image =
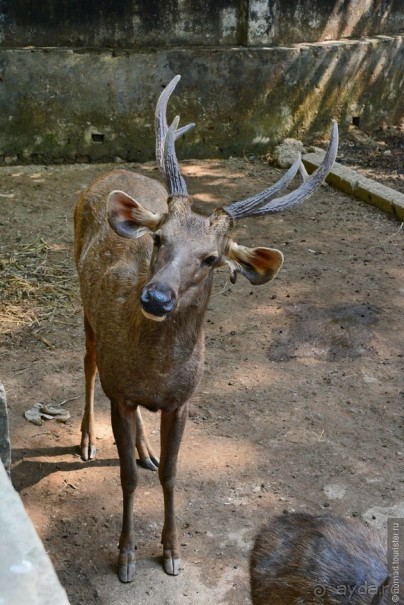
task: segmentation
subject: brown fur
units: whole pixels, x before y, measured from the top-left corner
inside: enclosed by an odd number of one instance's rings
[[[387,580],[387,559],[386,548],[377,532],[361,523],[347,520],[330,515],[318,516],[297,513],[275,518],[261,528],[255,539],[250,561],[251,589],[253,605],[375,605],[382,602],[385,581]]]
[[[78,203],[75,214],[76,246],[75,255],[80,281],[81,295],[86,317],[96,336],[96,352],[97,364],[104,391],[110,399],[122,398],[128,406],[142,405],[154,410],[159,409],[169,410],[183,404],[193,392],[201,373],[199,367],[203,349],[202,321],[210,291],[211,279],[194,300],[192,305],[178,312],[174,321],[155,323],[145,318],[138,303],[141,290],[150,278],[150,266],[153,249],[152,238],[148,235],[135,239],[121,238],[112,231],[106,220],[105,203],[107,193],[118,185],[128,193],[151,209],[167,211],[166,200],[167,194],[163,187],[151,179],[138,179],[138,175],[117,171],[96,182]],[[173,219],[172,232],[183,228],[177,213]],[[149,186],[151,202],[141,193],[144,185]],[[185,251],[188,258],[188,246]]]

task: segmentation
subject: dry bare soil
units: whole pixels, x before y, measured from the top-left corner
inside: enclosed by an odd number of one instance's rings
[[[135,509],[138,550],[137,581],[123,585],[116,577],[117,544],[121,519],[121,496],[117,456],[109,421],[109,405],[98,384],[96,394],[98,460],[83,464],[78,454],[83,386],[82,366],[83,346],[82,314],[72,259],[72,212],[78,192],[111,167],[106,165],[4,167],[0,170],[1,238],[1,374],[8,396],[13,457],[12,479],[73,604],[166,605],[228,603],[239,605],[249,602],[248,555],[253,535],[265,519],[285,511],[331,511],[346,516],[362,517],[383,527],[384,517],[399,512],[403,447],[400,420],[404,390],[402,332],[404,285],[403,230],[397,220],[325,186],[312,199],[286,214],[240,221],[234,237],[240,244],[277,246],[285,255],[285,265],[274,282],[255,288],[241,277],[233,287],[225,270],[217,272],[206,325],[206,373],[190,405],[190,413],[179,460],[177,503],[184,569],[179,577],[166,577],[161,567],[162,496],[156,473],[141,469]],[[184,161],[183,170],[198,209],[206,213],[223,202],[247,196],[271,184],[281,173],[260,160],[232,159],[225,161]],[[37,402],[62,403],[72,416],[64,425],[53,420],[37,426],[26,421],[23,413]],[[157,415],[144,414],[151,440],[158,450],[159,426]],[[157,174],[152,165],[129,167],[152,176]],[[378,177],[390,184],[391,173],[380,171]]]

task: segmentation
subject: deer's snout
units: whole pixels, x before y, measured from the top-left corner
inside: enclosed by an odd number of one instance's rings
[[[144,314],[151,319],[159,321],[163,320],[165,316],[174,310],[177,302],[177,298],[175,292],[171,287],[159,284],[159,285],[146,286],[141,293],[140,300]]]

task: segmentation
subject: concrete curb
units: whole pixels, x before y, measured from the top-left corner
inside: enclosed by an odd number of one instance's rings
[[[404,221],[404,194],[372,180],[359,174],[354,170],[341,165],[336,162],[325,181],[337,189],[354,197],[379,208],[385,212],[395,216],[399,221]],[[304,165],[309,173],[313,172],[320,164],[324,158],[325,152],[319,150],[313,153],[305,154],[302,158]]]
[[[4,467],[8,474],[10,473],[11,459],[11,448],[9,434],[8,418],[8,414],[6,398],[6,393],[3,385],[0,381],[0,459],[3,463]]]
[[[11,456],[5,388],[0,382],[0,537],[0,605],[70,605],[67,596],[58,579],[51,562],[26,512],[19,496],[13,488],[9,477]]]
[[[70,605],[67,596],[59,581],[51,562],[24,508],[20,498],[13,488],[0,460],[0,536],[0,605]]]

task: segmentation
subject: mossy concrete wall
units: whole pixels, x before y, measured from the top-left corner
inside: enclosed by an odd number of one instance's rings
[[[52,47],[113,48],[137,48],[185,46],[232,46],[242,44],[248,46],[284,45],[386,34],[398,34],[404,30],[404,12],[402,0],[118,0],[72,0],[0,0],[1,30],[0,41],[3,47],[40,46]]]
[[[197,127],[180,142],[180,157],[224,156],[263,152],[286,136],[303,137],[308,140],[327,135],[332,117],[339,120],[342,131],[355,119],[368,131],[385,124],[397,124],[402,118],[404,46],[403,42],[404,2],[393,0],[208,0],[172,0],[165,2],[158,0],[90,0],[84,3],[61,0],[0,0],[0,162],[11,163],[23,162],[104,161],[118,157],[124,160],[139,161],[151,159],[154,154],[154,108],[159,92],[176,73],[182,74],[182,79],[170,104],[171,116],[180,113],[183,122],[196,121]],[[357,41],[349,36],[367,36]]]

